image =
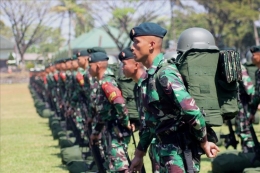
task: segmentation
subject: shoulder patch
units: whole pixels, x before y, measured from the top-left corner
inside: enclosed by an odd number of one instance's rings
[[[122,94],[120,90],[115,86],[112,83],[106,82],[104,83],[103,83],[101,87],[102,87],[103,91],[104,91],[106,96],[109,101],[109,102],[113,103],[114,100],[119,97],[122,97]]]

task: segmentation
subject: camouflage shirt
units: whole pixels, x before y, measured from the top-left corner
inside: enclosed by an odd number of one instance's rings
[[[139,97],[141,97],[139,105],[143,105],[140,116],[144,115],[145,124],[143,124],[149,128],[145,128],[140,135],[140,140],[138,145],[138,149],[142,151],[146,151],[154,136],[154,132],[159,133],[165,130],[177,131],[181,125],[185,124],[189,124],[192,128],[191,129],[192,133],[198,141],[203,142],[207,140],[206,131],[206,126],[204,118],[199,109],[196,105],[194,100],[186,90],[182,78],[175,65],[176,64],[171,64],[158,73],[158,69],[163,63],[167,63],[164,59],[163,54],[158,54],[154,60],[152,66],[148,69],[147,73],[142,76],[138,83],[139,87]],[[168,102],[171,104],[164,104]]]
[[[255,93],[253,97],[252,101],[250,105],[251,111],[251,115],[255,115],[256,112],[259,104],[260,104],[260,69],[258,69],[255,73]]]
[[[125,102],[115,80],[114,75],[111,69],[107,68],[101,80],[99,80],[99,85],[100,85],[97,91],[96,100],[97,121],[98,121],[96,126],[95,127],[95,131],[100,132],[103,127],[105,123],[105,122],[113,120],[121,120],[122,124],[126,126],[128,121],[128,111],[125,105]]]
[[[244,92],[248,95],[254,95],[255,89],[252,81],[248,74],[246,69],[244,65],[241,65],[242,73],[242,80],[239,84],[243,86],[240,86],[240,93],[243,92]],[[244,91],[241,91],[242,90]]]

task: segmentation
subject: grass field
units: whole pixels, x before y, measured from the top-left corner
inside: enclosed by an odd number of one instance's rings
[[[61,164],[61,160],[59,156],[60,150],[58,146],[58,141],[53,140],[48,125],[48,120],[38,116],[34,107],[33,102],[26,84],[14,84],[10,85],[0,85],[0,119],[1,117],[0,126],[0,135],[1,139],[0,144],[0,172],[3,173],[63,173],[67,172],[66,167]],[[211,161],[203,155],[201,165],[202,169],[201,170],[202,173],[209,173],[211,169]],[[145,162],[146,172],[151,173],[150,161],[146,155]],[[221,131],[227,134],[227,127],[225,126],[219,128],[215,128],[216,131]],[[134,147],[130,143],[129,153],[132,158],[133,155]],[[260,129],[259,125],[255,125],[255,129],[258,133]],[[223,147],[221,147],[221,152],[227,150]],[[232,150],[231,146],[228,150]],[[240,144],[238,148],[240,151]]]

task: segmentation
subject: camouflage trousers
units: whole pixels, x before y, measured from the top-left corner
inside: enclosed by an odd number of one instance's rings
[[[248,118],[250,115],[250,114],[248,111],[246,117],[245,118],[244,111],[242,103],[239,103],[239,112],[235,119],[235,125],[236,133],[241,139],[241,145],[244,152],[248,152],[246,151],[254,146],[254,144],[249,127],[249,123]]]
[[[186,173],[184,162],[185,161],[184,156],[184,155],[181,149],[178,148],[172,144],[164,144],[162,145],[158,145],[157,144],[158,148],[157,150],[159,154],[160,164],[162,168],[160,168],[160,172],[161,171],[164,169],[163,173]],[[196,173],[200,171],[200,161],[196,161],[196,163],[193,159],[193,169]]]
[[[100,152],[104,154],[105,162],[105,167],[107,168],[108,172],[119,173],[123,173],[121,172],[127,173],[128,171],[129,165],[126,154],[125,149],[127,152],[128,146],[128,145],[130,142],[131,136],[128,136],[121,139],[118,138],[113,128],[111,130],[103,132],[102,135],[102,140],[103,146],[102,144],[103,149],[99,148],[102,150]]]
[[[84,119],[80,110],[80,108],[75,108],[75,111],[73,113],[73,120],[75,124],[75,125],[78,130],[80,134],[81,139],[86,139],[85,130],[86,130],[84,125],[85,123],[85,117]]]
[[[154,139],[153,137],[153,139],[150,145],[148,153],[149,153],[149,157],[151,161],[152,168],[152,172],[155,173],[160,173],[165,172],[165,170],[162,166],[161,168],[160,161],[160,157],[158,151],[159,153],[158,146],[158,142],[155,137]]]

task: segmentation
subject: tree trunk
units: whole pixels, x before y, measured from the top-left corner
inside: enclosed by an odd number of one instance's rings
[[[71,57],[72,57],[71,46],[70,40],[71,38],[71,11],[69,11],[69,32],[68,45],[68,56]]]

